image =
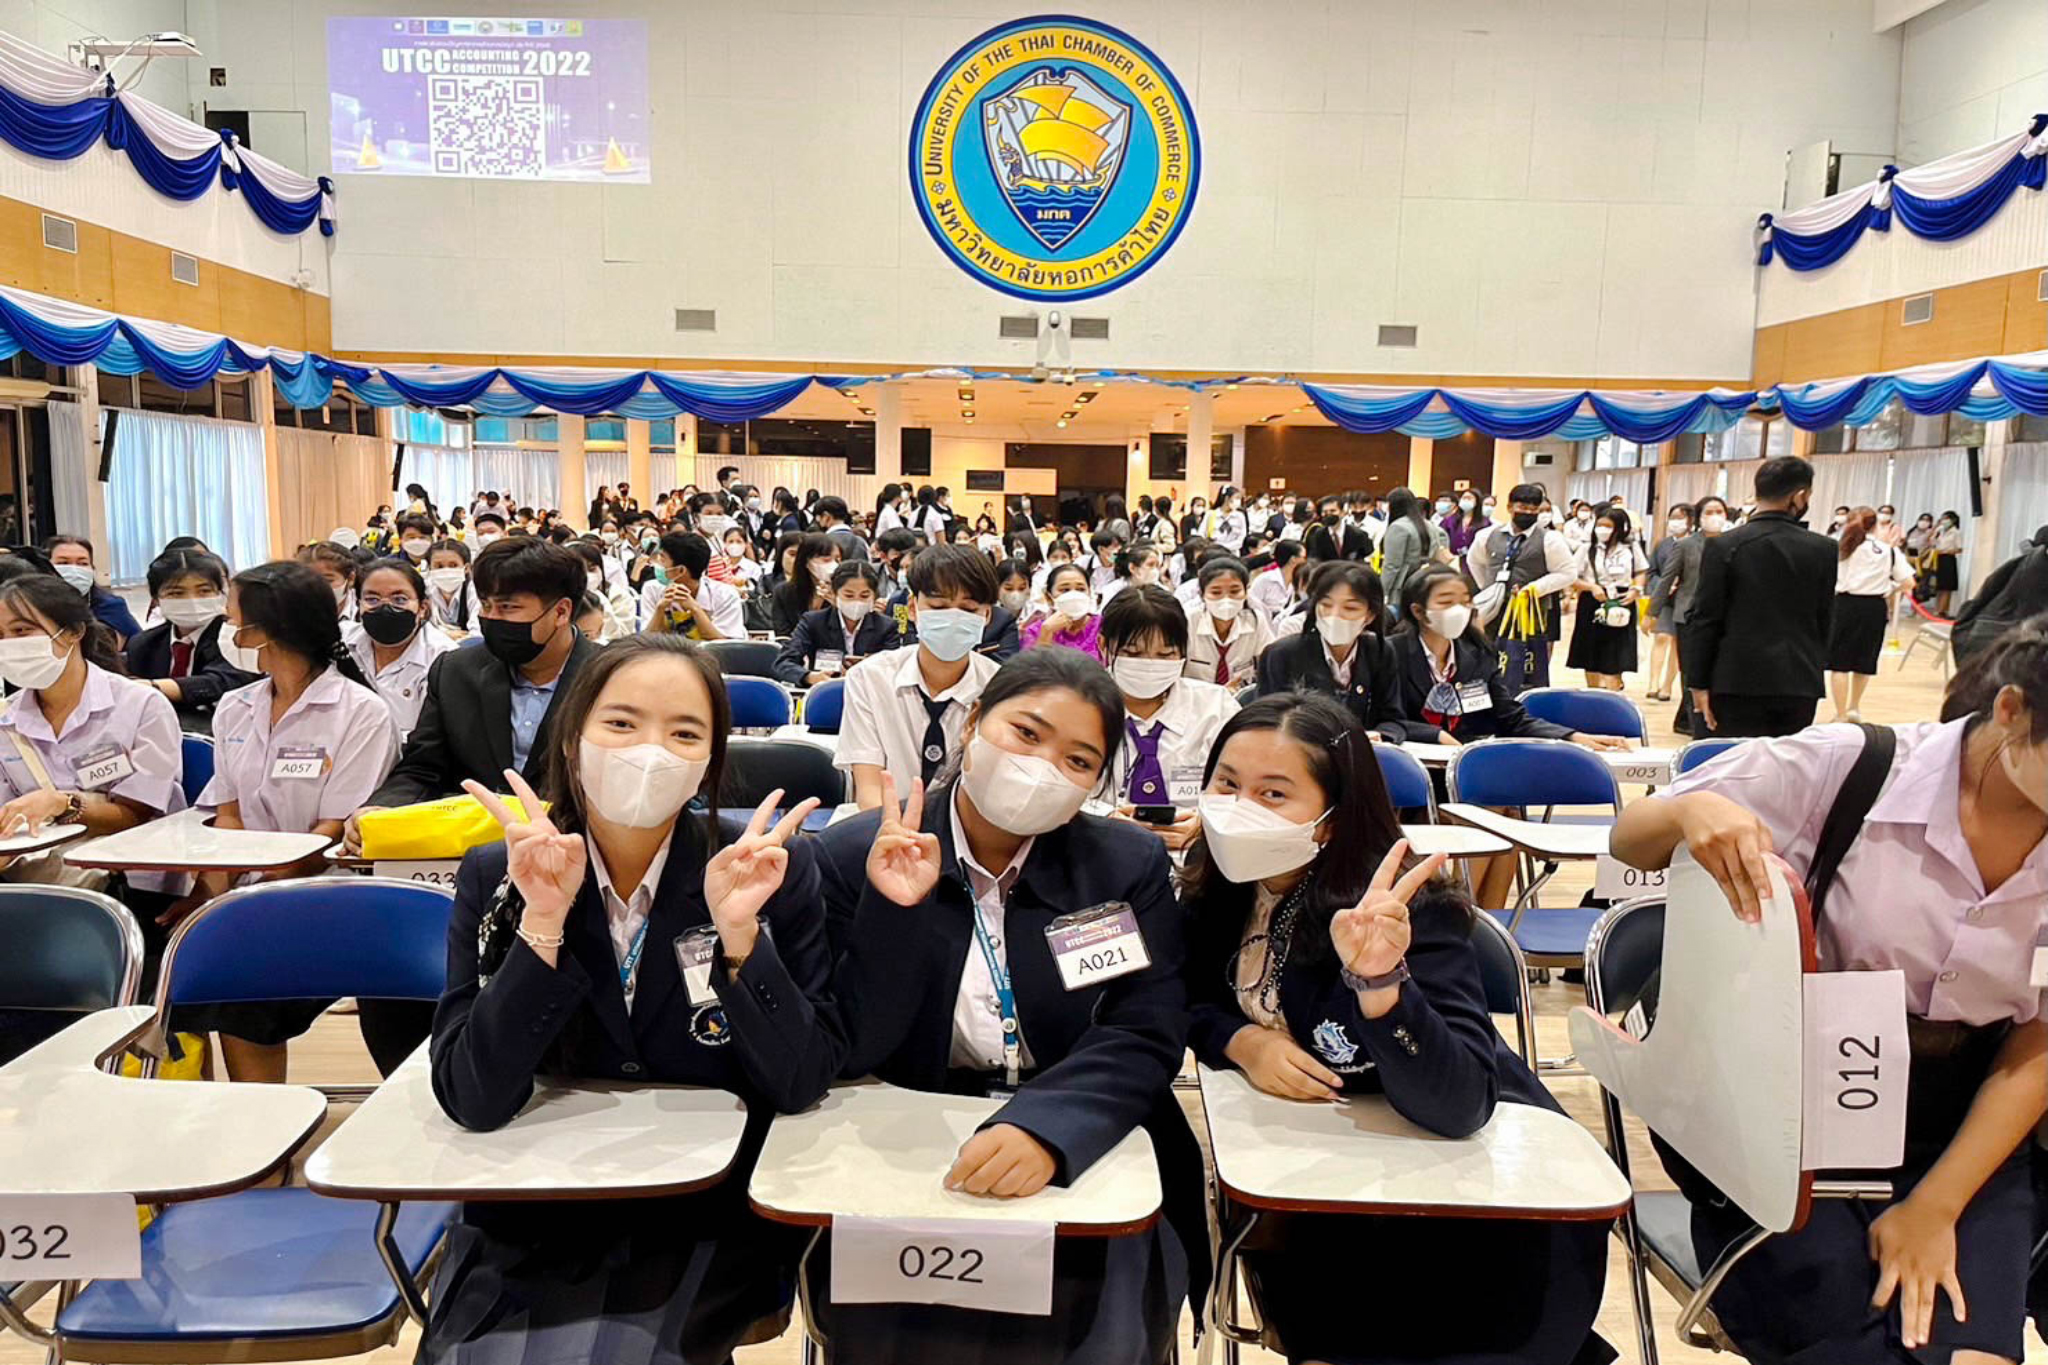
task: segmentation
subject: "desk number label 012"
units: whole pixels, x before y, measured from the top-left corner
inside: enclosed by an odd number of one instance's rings
[[[1893,970],[1813,973],[1803,977],[1806,1027],[1804,1132],[1801,1166],[1808,1170],[1886,1168],[1898,1165],[1903,1156],[1909,1052],[1903,972]]]
[[[1045,934],[1066,990],[1072,991],[1142,970],[1152,965],[1132,907],[1120,902],[1111,902],[1053,920]]]
[[[140,1277],[139,1231],[134,1200],[125,1194],[88,1195],[0,1195],[0,1280],[77,1279],[131,1279]]]
[[[1619,901],[1641,896],[1663,893],[1667,888],[1668,869],[1637,869],[1610,855],[1602,854],[1597,858],[1595,896],[1602,900]]]
[[[918,1303],[1046,1317],[1051,1313],[1055,1226],[1051,1223],[939,1219],[917,1220],[873,1219],[841,1216],[834,1219],[830,1294],[837,1303]]]

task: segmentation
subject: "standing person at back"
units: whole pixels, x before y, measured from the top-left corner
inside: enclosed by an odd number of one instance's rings
[[[1491,528],[1472,542],[1466,556],[1467,570],[1475,586],[1474,606],[1482,623],[1501,645],[1505,683],[1510,694],[1549,685],[1549,649],[1559,638],[1560,593],[1576,579],[1576,554],[1564,536],[1541,522],[1541,508],[1549,501],[1541,484],[1516,485],[1508,494],[1509,523]]]
[[[1744,525],[1704,544],[1695,601],[1681,629],[1681,661],[1693,704],[1693,737],[1764,737],[1794,734],[1812,724],[1824,686],[1824,667],[1833,614],[1837,561],[1836,543],[1802,526],[1812,499],[1813,466],[1801,457],[1783,456],[1764,461],[1755,478],[1755,511]]]
[[[1383,553],[1381,576],[1390,611],[1398,613],[1402,608],[1404,586],[1408,578],[1423,564],[1439,557],[1440,552],[1447,552],[1448,538],[1443,528],[1428,519],[1423,501],[1410,488],[1398,487],[1388,495],[1389,518],[1382,546]]]

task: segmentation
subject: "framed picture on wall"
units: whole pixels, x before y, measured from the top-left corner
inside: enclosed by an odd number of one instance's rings
[[[972,492],[988,492],[1001,493],[1005,485],[1005,475],[1003,470],[967,470],[966,475],[966,490]]]

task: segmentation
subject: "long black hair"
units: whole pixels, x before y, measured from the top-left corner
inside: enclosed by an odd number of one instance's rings
[[[0,582],[0,608],[24,617],[40,617],[56,628],[56,633],[79,632],[79,648],[86,661],[116,675],[125,675],[126,671],[114,632],[93,615],[89,599],[54,574],[37,571],[15,573]]]
[[[1387,511],[1389,524],[1401,517],[1408,517],[1416,527],[1424,554],[1428,551],[1431,544],[1430,526],[1424,500],[1405,485],[1391,490],[1387,496]]]
[[[1124,733],[1125,711],[1122,696],[1108,672],[1089,655],[1073,649],[1052,648],[1021,651],[1003,664],[983,688],[967,719],[970,729],[994,709],[1014,697],[1056,690],[1071,691],[1094,709],[1102,723],[1102,776],[1106,776]],[[964,744],[957,745],[932,783],[935,787],[958,777]]]
[[[1329,836],[1307,870],[1306,889],[1286,953],[1311,963],[1333,958],[1328,926],[1338,912],[1358,903],[1387,853],[1403,835],[1367,732],[1344,705],[1321,693],[1291,691],[1260,697],[1239,711],[1218,733],[1203,773],[1206,788],[1232,736],[1249,731],[1277,731],[1296,743],[1326,803]],[[1189,848],[1180,878],[1180,901],[1189,919],[1190,961],[1227,960],[1241,941],[1254,899],[1255,885],[1231,883],[1221,873],[1200,836]],[[1458,914],[1470,928],[1472,905],[1445,880],[1428,889],[1432,912]]]
[[[824,533],[806,533],[799,542],[791,573],[786,580],[775,588],[775,595],[792,623],[812,609],[816,597],[831,595],[828,586],[819,583],[810,567],[816,560],[835,557],[838,553],[838,545]]]
[[[369,690],[371,686],[353,660],[341,635],[331,587],[307,562],[279,559],[241,571],[231,581],[242,626],[254,626],[263,632],[269,643],[302,657],[316,677],[330,666],[350,681]]]
[[[1428,561],[1411,576],[1403,588],[1404,616],[1396,633],[1420,635],[1426,616],[1428,602],[1434,588],[1443,581],[1464,581],[1463,575],[1456,566]],[[1465,632],[1459,638],[1485,648],[1491,647],[1477,612],[1474,609]]]
[[[1943,723],[1968,717],[1968,730],[1974,730],[1990,719],[1997,695],[2006,685],[2019,689],[2028,708],[2030,720],[2029,740],[2037,744],[2048,741],[2048,612],[2022,620],[2004,630],[1960,668],[1947,687],[1939,717]]]

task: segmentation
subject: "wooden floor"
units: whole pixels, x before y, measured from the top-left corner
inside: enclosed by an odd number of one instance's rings
[[[1901,672],[1896,649],[1886,653],[1881,675],[1871,686],[1862,709],[1866,720],[1900,722],[1932,718],[1939,709],[1942,681],[1930,653],[1922,649]],[[313,1083],[373,1080],[375,1075],[352,1018],[330,1014],[292,1048],[292,1080]],[[1617,1242],[1611,1249],[1607,1290],[1599,1327],[1628,1363],[1640,1361],[1624,1259]],[[1583,999],[1578,988],[1555,981],[1535,988],[1541,1056],[1565,1054],[1565,1014]],[[1679,1344],[1671,1328],[1676,1304],[1653,1284],[1651,1291],[1661,1360],[1679,1365],[1718,1358]],[[1596,1087],[1589,1078],[1551,1079],[1552,1090],[1575,1117],[1600,1134]],[[799,1359],[796,1328],[777,1341],[738,1352],[739,1365],[781,1365]],[[1652,744],[1668,744],[1673,705],[1647,702],[1640,675],[1631,679],[1630,693],[1650,716]],[[1661,1183],[1662,1173],[1639,1129],[1631,1128],[1632,1163],[1639,1183],[1648,1188]],[[1575,900],[1590,882],[1583,869],[1574,877],[1568,864],[1545,895],[1553,904]],[[41,1360],[41,1353],[12,1335],[0,1337],[0,1365],[30,1365]],[[398,1345],[367,1358],[377,1365],[395,1365],[411,1359],[417,1335],[409,1329]],[[2027,1365],[2048,1365],[2048,1348],[2030,1337]],[[1245,1361],[1269,1365],[1281,1358],[1252,1348],[1244,1353]],[[1562,669],[1554,680],[1560,685],[1577,685],[1583,679]],[[1200,1107],[1197,1097],[1185,1097],[1192,1109]],[[1824,701],[1820,719],[1832,718]],[[1472,1284],[1484,1284],[1475,1272]],[[47,1309],[37,1319],[47,1321]]]

